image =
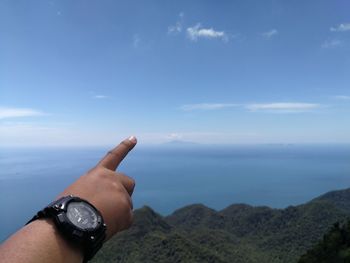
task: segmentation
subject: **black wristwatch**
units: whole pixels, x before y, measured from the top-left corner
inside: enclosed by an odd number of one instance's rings
[[[86,262],[92,258],[102,246],[106,236],[106,226],[100,213],[94,206],[87,201],[71,195],[69,196],[63,197],[51,203],[46,207],[35,215],[27,224],[28,224],[35,220],[42,218],[52,218],[59,232],[74,245],[82,248],[84,255],[84,262]]]

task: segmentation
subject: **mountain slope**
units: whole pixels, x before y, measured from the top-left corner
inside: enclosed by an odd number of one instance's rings
[[[327,234],[325,234],[322,240],[305,254],[300,258],[299,263],[322,263],[335,262],[350,263],[350,220],[347,224],[341,225],[338,223],[333,226]]]
[[[190,205],[177,210],[172,214],[166,217],[161,216],[148,207],[141,208],[135,211],[135,222],[130,229],[117,235],[105,245],[95,258],[93,262],[231,262],[296,262],[302,254],[312,247],[335,222],[346,220],[350,215],[350,189],[330,192],[312,200],[305,204],[297,206],[291,206],[285,209],[274,209],[267,207],[255,207],[243,204],[234,204],[220,211],[216,211],[201,204]]]

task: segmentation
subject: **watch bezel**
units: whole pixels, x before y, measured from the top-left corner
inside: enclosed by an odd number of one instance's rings
[[[57,227],[69,238],[75,241],[82,242],[88,238],[90,242],[97,242],[98,237],[102,230],[103,230],[107,227],[104,223],[103,218],[99,211],[90,203],[78,197],[72,196],[68,196],[68,198],[63,198],[61,202],[55,204],[51,207],[53,214],[53,218]],[[87,228],[83,229],[76,225],[68,218],[67,214],[67,210],[68,206],[71,202],[81,202],[86,204],[92,208],[97,217],[97,226],[94,228]]]
[[[100,215],[99,216],[95,208],[93,208],[90,204],[86,202],[76,201],[73,200],[73,201],[68,202],[66,206],[65,207],[65,215],[68,220],[74,225],[78,228],[82,230],[92,231],[97,228],[99,224],[101,224],[102,219]],[[87,207],[84,209],[90,210],[94,215],[94,226],[90,227],[86,227],[84,228],[75,223],[70,216],[70,206],[77,204],[80,206],[82,206]]]

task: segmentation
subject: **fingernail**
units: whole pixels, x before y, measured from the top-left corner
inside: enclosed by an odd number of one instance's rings
[[[130,141],[134,143],[137,143],[137,140],[135,136],[131,136],[127,139]]]

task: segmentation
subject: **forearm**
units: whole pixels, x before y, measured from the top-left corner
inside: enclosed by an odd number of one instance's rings
[[[87,260],[91,257],[102,244],[104,237],[110,238],[116,233],[130,227],[132,220],[132,202],[131,197],[135,184],[134,179],[115,171],[121,162],[137,143],[136,137],[131,136],[112,150],[92,169],[64,190],[61,196],[66,199],[59,199],[55,202],[58,207],[53,208],[51,203],[44,211],[50,211],[47,215],[54,219],[61,215],[64,222],[56,221],[58,227],[65,223],[69,226],[65,234],[75,240],[75,244],[84,244],[84,249],[78,248],[63,237],[51,219],[42,219],[36,220],[22,228],[0,246],[0,263],[47,263],[82,263],[84,253]],[[69,218],[68,213],[69,207],[73,204],[74,209],[70,211],[70,215],[73,219]],[[80,237],[81,229],[86,235]],[[39,215],[45,215],[42,210]]]
[[[56,229],[55,224],[49,219],[44,220],[37,220],[22,228],[12,236],[4,243],[0,246],[1,262],[6,263],[15,263],[20,262],[35,263],[46,262],[59,263],[64,262],[81,263],[83,258],[82,253],[79,249],[73,246],[61,236],[61,235]]]

